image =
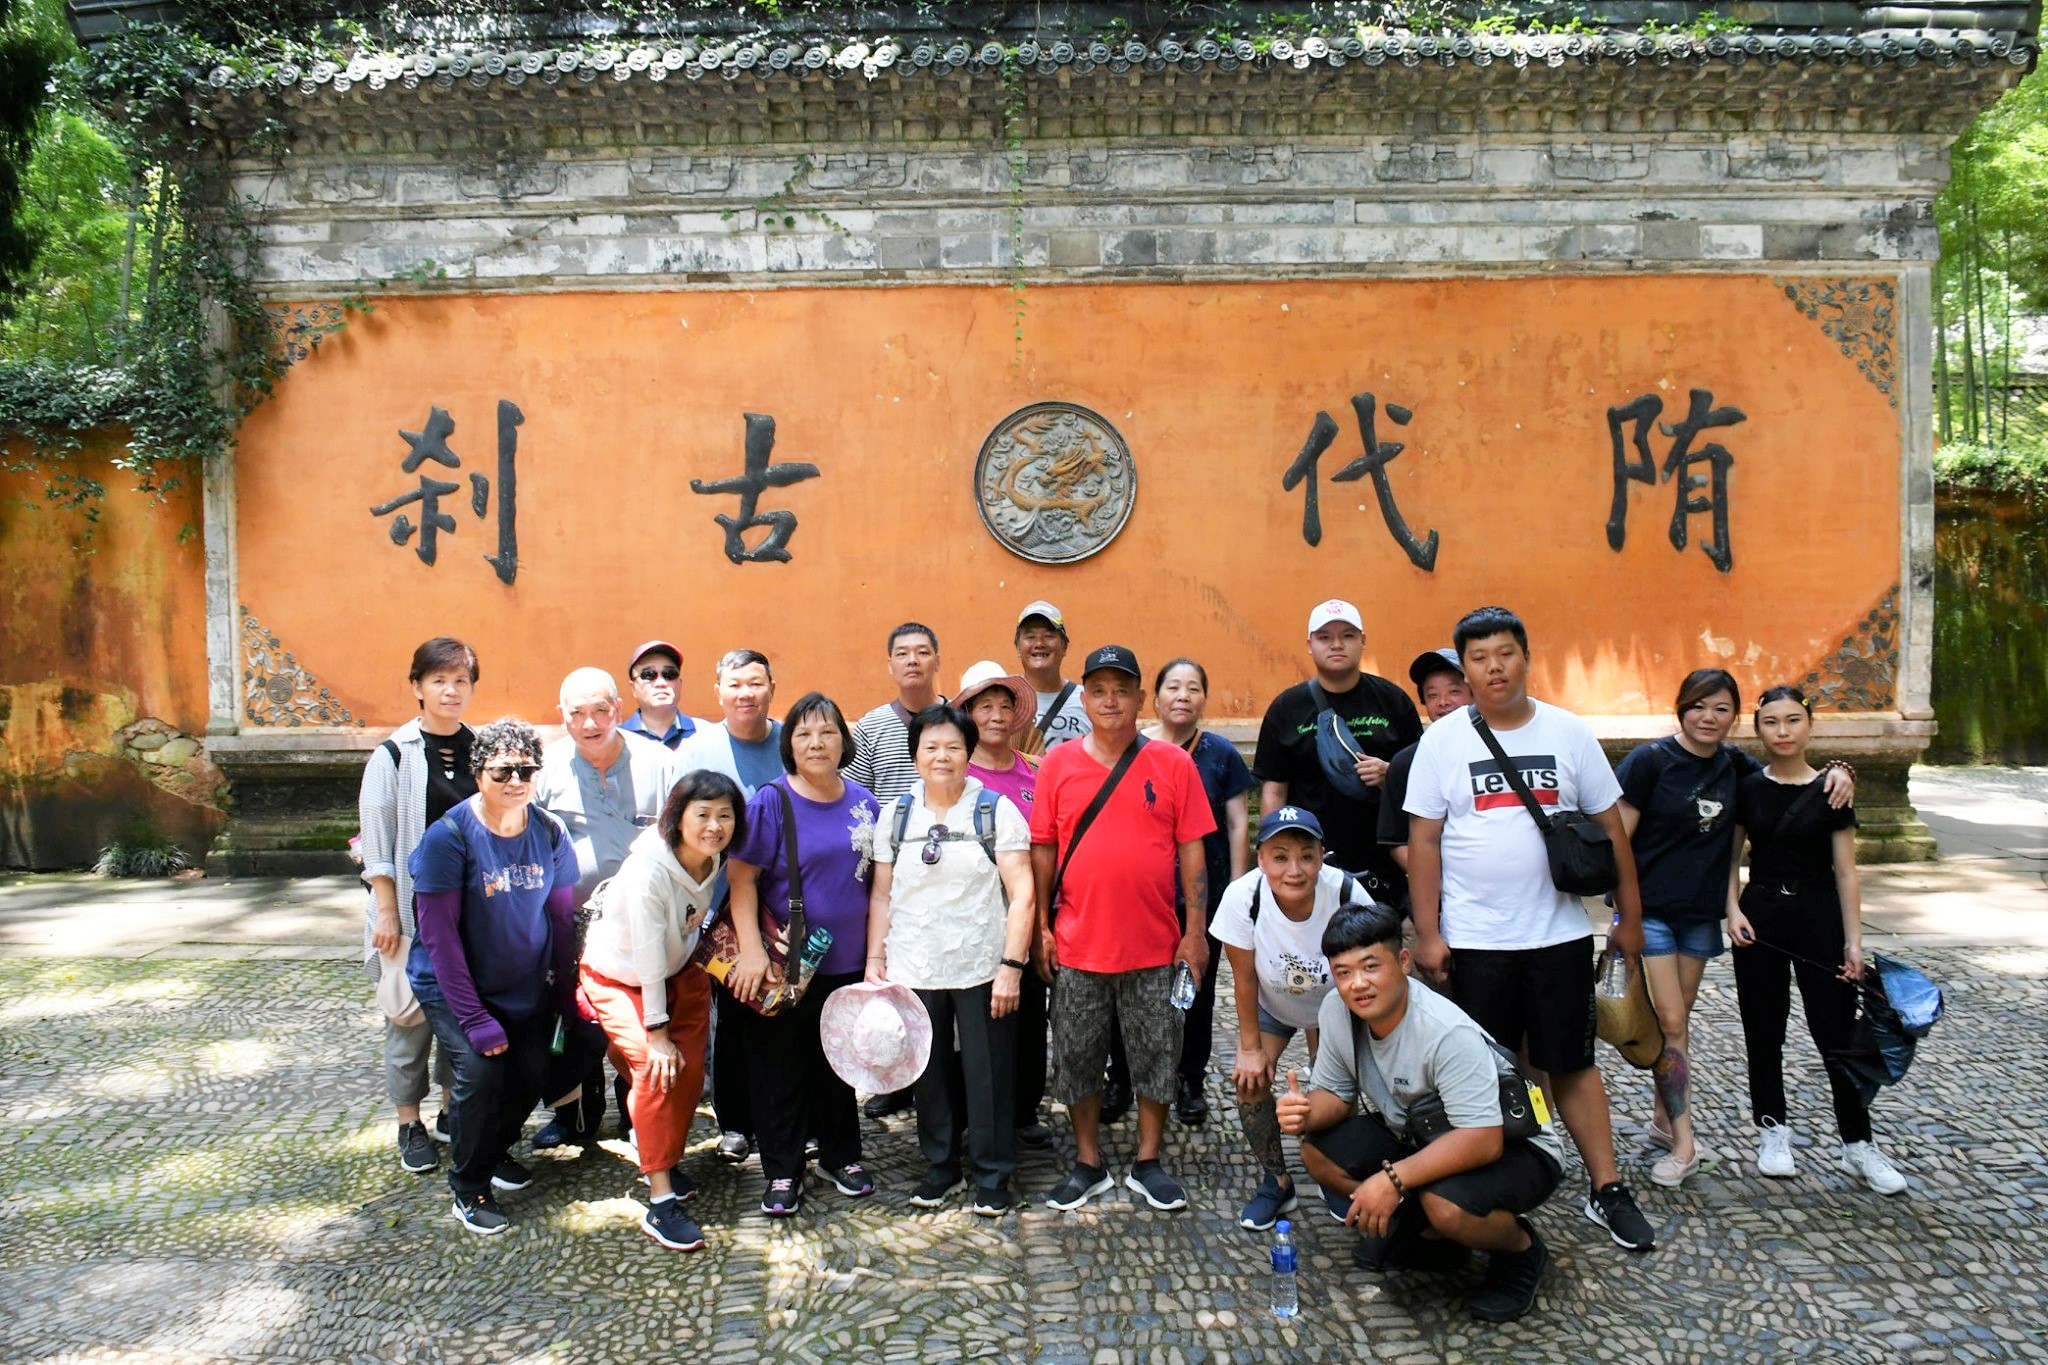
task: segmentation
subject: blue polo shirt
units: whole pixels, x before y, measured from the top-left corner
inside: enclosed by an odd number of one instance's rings
[[[636,733],[660,743],[672,750],[677,748],[682,741],[694,735],[702,722],[679,712],[676,720],[664,733],[656,735],[647,726],[641,714],[636,711],[633,715],[620,722],[618,728]]]

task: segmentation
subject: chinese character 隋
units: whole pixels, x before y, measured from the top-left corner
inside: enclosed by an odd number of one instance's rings
[[[1439,547],[1439,533],[1432,528],[1425,539],[1418,542],[1395,501],[1386,466],[1405,449],[1405,442],[1380,442],[1377,431],[1378,400],[1372,392],[1362,392],[1351,399],[1359,427],[1363,453],[1330,477],[1332,482],[1349,482],[1371,476],[1378,506],[1389,531],[1414,566],[1432,572]],[[1326,411],[1318,411],[1303,447],[1283,475],[1283,491],[1290,491],[1306,481],[1302,538],[1311,546],[1319,545],[1322,536],[1317,479],[1319,460],[1333,443],[1340,429]],[[1389,402],[1383,411],[1396,426],[1405,426],[1412,420],[1412,410]]]
[[[1625,544],[1629,482],[1655,485],[1661,479],[1675,483],[1676,503],[1668,531],[1672,547],[1682,551],[1688,543],[1688,519],[1695,514],[1711,515],[1712,537],[1701,548],[1719,571],[1726,573],[1733,567],[1728,515],[1728,473],[1734,461],[1731,452],[1716,442],[1694,450],[1694,441],[1707,429],[1745,422],[1746,414],[1732,407],[1714,407],[1710,390],[1692,389],[1686,418],[1675,424],[1659,422],[1664,401],[1655,393],[1645,393],[1626,405],[1607,409],[1611,441],[1613,490],[1606,535],[1611,549],[1619,552]],[[1673,441],[1660,468],[1649,442],[1652,424]],[[1698,463],[1707,465],[1706,472],[1693,472]],[[1634,459],[1627,453],[1629,444],[1636,450]],[[1625,438],[1624,425],[1634,428]]]
[[[701,495],[739,494],[739,516],[715,515],[715,521],[725,529],[725,555],[735,565],[753,562],[787,562],[792,558],[786,546],[798,524],[795,513],[785,510],[757,511],[760,494],[770,488],[786,487],[821,475],[817,465],[805,462],[770,463],[777,429],[772,415],[746,413],[743,473],[737,477],[710,481],[691,479],[691,491]],[[770,528],[759,544],[749,549],[743,533],[760,526]]]

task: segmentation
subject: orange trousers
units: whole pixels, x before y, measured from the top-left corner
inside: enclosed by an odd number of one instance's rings
[[[609,1042],[609,1054],[616,1069],[631,1078],[629,1105],[641,1172],[667,1171],[680,1160],[705,1084],[705,1063],[710,1030],[711,982],[701,969],[689,967],[668,980],[669,1034],[682,1058],[674,1084],[664,1093],[657,1093],[648,1080],[648,1055],[640,988],[616,981],[584,965],[579,973],[583,992]]]

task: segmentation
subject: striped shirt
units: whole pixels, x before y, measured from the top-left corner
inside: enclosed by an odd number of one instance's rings
[[[909,715],[900,702],[891,702],[876,708],[863,716],[854,728],[855,757],[845,770],[846,776],[871,791],[884,807],[910,788],[918,776],[909,746],[908,725]]]

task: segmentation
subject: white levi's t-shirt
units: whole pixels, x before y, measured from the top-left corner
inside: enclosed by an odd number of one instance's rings
[[[1404,809],[1412,816],[1443,821],[1440,929],[1450,948],[1516,950],[1546,947],[1587,937],[1590,925],[1581,900],[1553,886],[1543,835],[1472,724],[1470,708],[1458,710],[1433,723],[1416,749]],[[1569,711],[1532,699],[1535,714],[1523,726],[1493,734],[1547,814],[1574,809],[1593,816],[1619,801],[1621,788],[1590,726]]]
[[[1221,943],[1254,953],[1259,1004],[1273,1019],[1299,1029],[1316,1028],[1323,998],[1331,989],[1329,967],[1321,947],[1323,932],[1341,904],[1348,876],[1341,869],[1326,863],[1319,873],[1309,917],[1300,923],[1287,919],[1268,889],[1255,924],[1250,912],[1266,874],[1257,867],[1230,883],[1224,892],[1208,932]],[[1350,893],[1355,904],[1369,903],[1369,897],[1361,886]]]

